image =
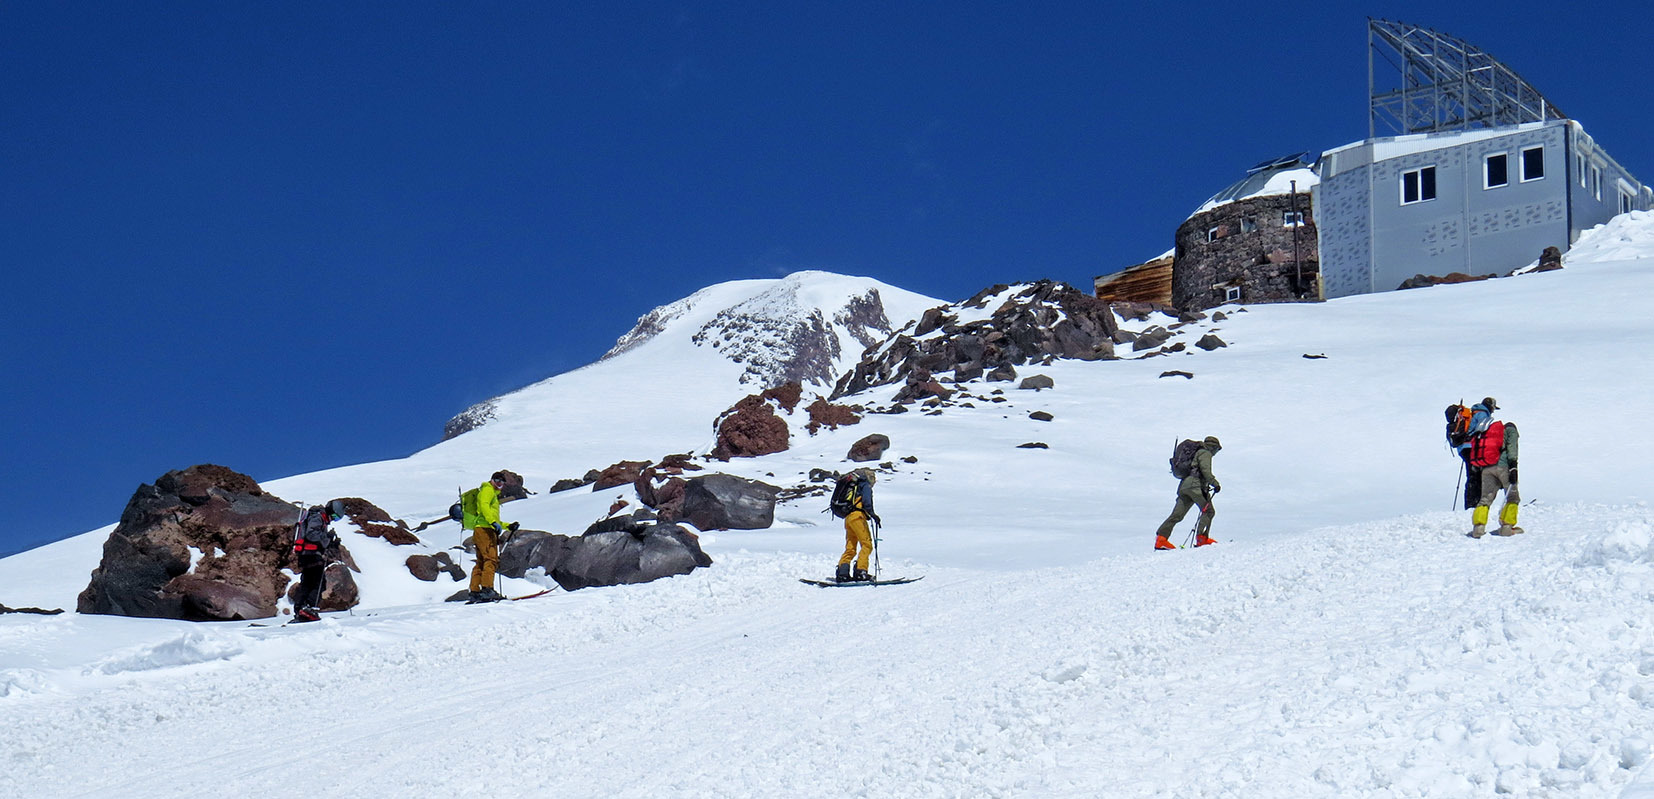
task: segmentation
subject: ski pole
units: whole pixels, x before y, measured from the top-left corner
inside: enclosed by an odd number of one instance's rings
[[[877,579],[881,571],[881,566],[879,558],[879,549],[878,545],[880,538],[880,527],[877,522],[869,519],[872,526],[873,547],[874,561],[874,578]]]

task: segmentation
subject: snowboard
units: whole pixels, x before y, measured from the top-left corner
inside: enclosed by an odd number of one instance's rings
[[[898,585],[910,583],[923,579],[922,577],[899,578],[883,580],[838,582],[830,580],[815,580],[800,578],[800,582],[821,587],[847,587],[870,586]]]

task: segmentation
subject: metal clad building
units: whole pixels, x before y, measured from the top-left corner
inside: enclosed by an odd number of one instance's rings
[[[1566,251],[1582,231],[1630,210],[1648,210],[1654,194],[1592,141],[1579,124],[1566,118],[1513,72],[1466,43],[1427,29],[1381,20],[1369,20],[1369,59],[1376,53],[1400,70],[1400,88],[1382,89],[1370,81],[1370,135],[1383,121],[1399,135],[1370,138],[1323,153],[1314,197],[1323,293],[1328,298],[1395,289],[1413,275],[1504,273],[1536,261],[1547,246]]]

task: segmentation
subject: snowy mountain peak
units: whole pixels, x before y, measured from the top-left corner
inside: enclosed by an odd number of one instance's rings
[[[865,349],[893,332],[892,317],[903,323],[912,317],[915,306],[935,302],[873,281],[818,271],[801,271],[777,281],[744,281],[705,288],[692,296],[651,310],[602,357],[604,361],[629,352],[681,326],[696,346],[715,350],[724,358],[744,367],[738,378],[739,384],[764,388],[795,381],[805,385],[830,386],[847,364],[853,363]],[[717,303],[729,300],[728,287],[767,283],[757,292],[719,309]],[[886,297],[896,292],[898,311],[887,309]]]
[[[611,385],[672,385],[680,398],[674,407],[704,413],[707,422],[744,394],[794,381],[806,386],[827,387],[859,360],[864,349],[943,302],[874,280],[819,271],[803,271],[778,279],[754,279],[719,283],[647,312],[595,363],[472,406],[446,423],[443,440],[514,419],[525,424],[543,425],[547,413],[569,418],[570,401],[550,399],[577,385],[594,387],[602,382],[597,373],[629,375],[609,385],[606,409],[619,408]],[[662,411],[652,405],[645,416],[656,418]],[[693,394],[697,402],[680,399]]]

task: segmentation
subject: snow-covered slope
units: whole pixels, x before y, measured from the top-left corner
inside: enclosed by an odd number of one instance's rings
[[[1654,703],[1654,518],[1637,454],[1649,450],[1654,323],[1641,308],[1654,293],[1654,214],[1634,213],[1584,237],[1562,271],[1296,306],[1253,306],[1190,331],[1214,330],[1229,347],[1125,361],[1066,362],[1020,371],[1053,376],[1056,388],[1038,392],[982,383],[941,413],[869,414],[860,425],[797,437],[788,453],[729,463],[730,471],[791,485],[813,467],[841,468],[848,444],[872,431],[890,436],[894,469],[877,484],[885,573],[927,575],[921,583],[892,589],[812,589],[794,578],[828,573],[843,541],[817,498],[783,507],[773,530],[703,535],[713,568],[644,586],[590,590],[495,606],[386,605],[283,630],[97,617],[0,616],[0,711],[8,722],[0,796],[238,794],[590,796],[1616,796],[1649,759]],[[635,436],[607,452],[647,457],[704,445],[711,416],[633,419],[613,383],[696,356],[688,336],[657,335],[558,384],[556,397],[506,396],[495,421],[410,459],[271,482],[276,493],[298,499],[359,492],[410,518],[445,505],[456,478],[538,459],[560,475],[534,418],[607,416],[609,436]],[[1470,540],[1454,501],[1457,462],[1441,445],[1442,406],[1492,394],[1523,433],[1524,537]],[[1148,549],[1176,487],[1164,464],[1175,439],[1220,435],[1217,547],[1164,554]],[[0,603],[52,605],[84,584],[84,536],[0,561]],[[541,530],[578,530],[624,489],[536,496],[508,506],[508,513]],[[698,331],[760,290],[668,319],[662,331]],[[324,729],[328,756],[293,769],[291,740]],[[846,399],[883,408],[895,385]],[[730,395],[745,367],[729,362]]]
[[[836,371],[859,358],[863,340],[901,326],[942,301],[864,278],[809,271],[778,279],[734,281],[713,286],[649,313],[600,361],[491,400],[486,423],[405,459],[371,463],[263,482],[278,497],[316,502],[338,495],[369,497],[396,516],[412,520],[442,517],[457,488],[474,486],[495,470],[510,469],[523,475],[530,489],[541,492],[551,483],[626,459],[653,460],[670,453],[710,450],[715,418],[741,397],[798,377],[826,394],[831,380],[811,382],[796,372]]]

